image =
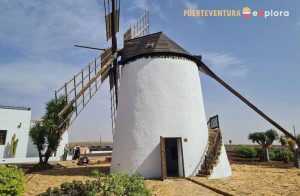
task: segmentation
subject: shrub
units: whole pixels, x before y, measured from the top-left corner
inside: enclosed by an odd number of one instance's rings
[[[16,167],[10,166],[0,166],[0,195],[22,195],[25,189],[24,176],[22,170]]]
[[[285,149],[277,149],[271,152],[275,155],[271,158],[271,155],[270,158],[272,160],[279,161],[283,161],[288,162],[293,159],[293,155],[292,152],[287,149],[283,148]]]
[[[73,182],[69,183],[64,183],[60,185],[60,188],[48,188],[45,193],[41,194],[43,196],[58,196],[63,195],[82,196],[94,196],[99,190],[98,182],[94,180],[95,181],[90,181],[88,180],[84,183],[81,181],[74,180]]]
[[[262,156],[263,151],[261,147],[256,147],[254,148],[257,154],[256,153],[256,158],[261,158]]]
[[[81,181],[74,181],[71,183],[65,183],[61,184],[60,188],[48,188],[46,192],[41,195],[44,196],[56,196],[65,195],[84,196],[105,195],[103,196],[110,195],[128,195],[139,196],[141,195],[146,196],[151,195],[150,190],[145,185],[143,177],[138,173],[133,175],[121,174],[108,174],[108,175],[100,173],[98,170],[94,170],[93,175],[97,180],[83,182]]]
[[[245,145],[239,145],[239,147],[238,145],[236,149],[235,147],[235,152],[236,154],[244,156],[248,158],[253,158],[257,157],[257,152],[255,148],[254,147],[250,147]]]
[[[270,150],[269,148],[269,156],[270,160],[273,160],[271,161],[275,160],[275,155],[274,150]]]

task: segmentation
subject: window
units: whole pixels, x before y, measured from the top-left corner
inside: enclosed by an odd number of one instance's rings
[[[6,141],[7,130],[0,130],[0,145],[5,145]]]

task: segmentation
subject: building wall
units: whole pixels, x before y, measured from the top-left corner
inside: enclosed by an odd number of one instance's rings
[[[10,150],[11,140],[14,134],[16,134],[16,138],[19,139],[16,152],[15,158],[24,158],[26,157],[27,149],[28,137],[28,133],[30,126],[31,111],[29,110],[22,110],[6,109],[0,108],[0,130],[7,130],[7,134],[6,141],[5,145],[0,145],[0,159],[9,158],[10,158]],[[21,128],[18,128],[18,124],[22,123],[20,127]]]
[[[125,65],[122,69],[122,75],[120,83],[119,102],[116,120],[116,131],[114,137],[111,172],[123,172],[132,173],[139,171],[146,178],[157,178],[161,177],[160,136],[167,137],[181,137],[184,162],[184,168],[185,176],[195,175],[198,171],[207,147],[208,133],[202,95],[200,80],[197,66],[194,62],[184,59],[162,58],[143,58]],[[187,138],[187,142],[183,142],[183,138]]]
[[[29,136],[29,132],[31,125],[32,127],[31,120],[31,110],[24,110],[6,109],[0,108],[0,130],[7,130],[7,133],[5,145],[0,145],[0,163],[18,163],[35,162],[39,161],[38,157],[38,153],[36,148],[31,140]],[[64,150],[65,144],[68,144],[68,130],[63,135],[61,140],[60,145],[57,150],[56,156],[51,157],[49,161],[56,161],[61,160]],[[19,139],[18,143],[15,157],[10,157],[10,150],[11,140],[14,134],[16,134],[16,138]],[[19,129],[18,126],[21,122],[22,124]]]
[[[218,160],[218,164],[213,168],[213,172],[212,173],[209,177],[209,179],[218,179],[228,177],[232,175],[231,167],[230,166],[227,155],[225,147],[223,142],[221,149],[221,154],[219,156]]]
[[[64,152],[64,147],[67,143],[68,145],[68,131],[67,131],[63,134],[62,139],[56,153],[56,158],[57,156],[59,161],[61,159]],[[35,145],[33,143],[30,137],[29,136],[27,147],[28,145],[26,157],[30,158],[33,157],[38,157],[38,152]]]

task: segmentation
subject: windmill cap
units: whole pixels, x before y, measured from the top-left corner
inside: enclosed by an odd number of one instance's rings
[[[131,61],[133,61],[140,58],[146,57],[168,56],[172,56],[183,57],[191,60],[196,62],[197,64],[198,59],[197,59],[192,55],[167,36],[162,32],[157,32],[159,33],[156,33],[140,37],[128,40],[124,42],[124,47],[121,52],[121,64],[126,64]]]

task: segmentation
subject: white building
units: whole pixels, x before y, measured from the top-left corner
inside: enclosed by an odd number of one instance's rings
[[[201,167],[204,163],[204,158],[209,148],[208,128],[206,120],[199,73],[194,57],[161,32],[142,37],[125,41],[121,61],[123,65],[121,74],[119,98],[119,102],[116,119],[116,129],[114,137],[111,172],[123,172],[130,173],[139,172],[146,178],[185,177],[197,175]],[[213,171],[209,174],[211,178],[219,178],[231,176],[231,171],[223,143],[220,148],[218,162],[214,163]]]
[[[0,105],[0,164],[16,163],[37,162],[39,161],[38,157],[38,153],[29,136],[29,131],[32,124],[31,119],[31,108],[22,107],[4,106]],[[63,136],[63,138],[55,156],[51,157],[49,161],[60,161],[63,154],[63,150],[64,146],[68,143],[68,132],[66,131]],[[15,154],[12,153],[12,148],[11,143],[14,135],[18,142],[16,146]]]

